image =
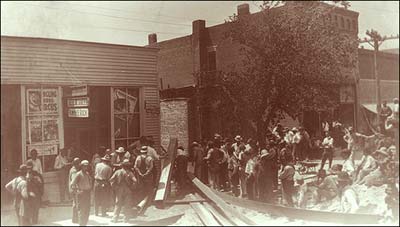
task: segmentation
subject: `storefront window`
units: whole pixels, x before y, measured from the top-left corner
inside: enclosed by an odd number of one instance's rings
[[[115,149],[122,146],[126,149],[129,144],[133,141],[137,140],[140,135],[140,126],[139,99],[139,89],[131,88],[113,88],[113,92],[114,120],[114,131]]]
[[[59,89],[56,87],[27,87],[25,91],[26,105],[26,157],[30,158],[30,151],[34,149],[38,150],[38,158],[41,160],[43,172],[53,171],[55,156],[56,158],[60,145],[60,136],[59,134],[61,118]]]

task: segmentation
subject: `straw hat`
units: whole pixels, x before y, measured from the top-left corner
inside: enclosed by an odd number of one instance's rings
[[[82,160],[80,164],[81,165],[89,165],[89,161],[85,160]]]
[[[146,146],[142,146],[140,150],[141,153],[147,153],[148,149],[148,147]]]
[[[239,135],[238,135],[233,139],[238,142],[242,141],[242,137]]]
[[[26,172],[27,170],[32,168],[32,167],[25,164],[21,164],[18,170],[16,171],[21,172]]]
[[[73,165],[79,164],[80,162],[80,158],[79,157],[75,157],[72,162]]]
[[[130,166],[131,164],[128,159],[124,159],[122,163],[120,164],[123,166]]]
[[[115,151],[118,153],[125,153],[125,151],[124,147],[120,147]]]
[[[110,155],[106,154],[105,156],[101,158],[101,160],[106,161],[111,161],[111,159]]]

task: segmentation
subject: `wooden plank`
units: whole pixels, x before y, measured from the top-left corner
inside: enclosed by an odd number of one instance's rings
[[[134,226],[167,226],[172,225],[178,221],[184,214],[185,213],[180,213],[182,214],[175,215],[170,217],[164,218],[159,219],[150,221],[146,221],[135,224]]]
[[[220,225],[225,226],[231,226],[236,224],[232,222],[227,219],[219,212],[209,203],[208,202],[204,202],[203,204],[206,209],[211,213],[220,224]]]
[[[256,223],[251,220],[243,215],[233,208],[227,203],[214,193],[214,191],[209,188],[209,187],[205,185],[199,180],[191,174],[187,174],[192,178],[192,181],[196,187],[200,190],[210,199],[218,206],[225,215],[229,219],[236,225],[256,225]]]
[[[203,205],[198,202],[194,202],[196,203],[190,203],[191,206],[195,211],[205,226],[217,226],[221,225],[219,223],[214,217]]]
[[[170,141],[168,149],[168,153],[169,159],[165,160],[164,166],[163,166],[158,186],[156,194],[154,200],[156,202],[160,202],[165,200],[170,189],[170,184],[172,172],[173,164],[175,160],[176,152],[178,143],[177,138],[171,138]]]
[[[379,223],[381,216],[377,215],[363,214],[356,214],[342,213],[322,211],[301,209],[276,205],[238,198],[227,194],[210,189],[214,193],[221,198],[230,204],[261,212],[264,212],[271,215],[282,216],[295,219],[308,220],[314,221],[335,223],[342,224],[375,224]]]
[[[196,202],[206,202],[209,200],[203,199],[195,199],[193,200],[165,200],[164,203],[167,204],[188,204]]]

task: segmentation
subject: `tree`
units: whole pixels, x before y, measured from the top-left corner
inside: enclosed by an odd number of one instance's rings
[[[220,86],[225,93],[228,100],[235,104],[234,108],[230,107],[230,111],[234,111],[237,122],[244,118],[249,120],[259,138],[263,136],[267,127],[283,118],[285,112],[294,119],[305,110],[327,110],[336,108],[339,103],[339,89],[340,83],[352,79],[356,69],[357,45],[358,47],[356,34],[340,31],[330,20],[329,15],[338,3],[348,8],[348,4],[337,0],[334,6],[316,1],[264,1],[261,7],[262,11],[256,15],[233,15],[227,23],[229,27],[226,38],[240,45],[241,64],[232,65],[232,70],[220,72]]]

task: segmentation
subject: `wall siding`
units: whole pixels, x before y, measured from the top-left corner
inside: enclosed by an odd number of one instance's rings
[[[157,69],[157,49],[140,47],[106,44],[71,41],[33,38],[26,38],[2,36],[1,39],[2,44],[1,51],[1,84],[33,84],[37,83],[46,84],[68,85],[77,84],[118,86],[129,84],[135,86],[158,86]]]
[[[160,114],[158,113],[148,113],[145,109],[145,116],[144,120],[145,128],[145,136],[149,135],[153,136],[155,144],[155,145],[158,149],[160,145]],[[160,103],[159,98],[159,92],[158,87],[144,87],[144,101],[152,105],[156,105],[159,107]]]

